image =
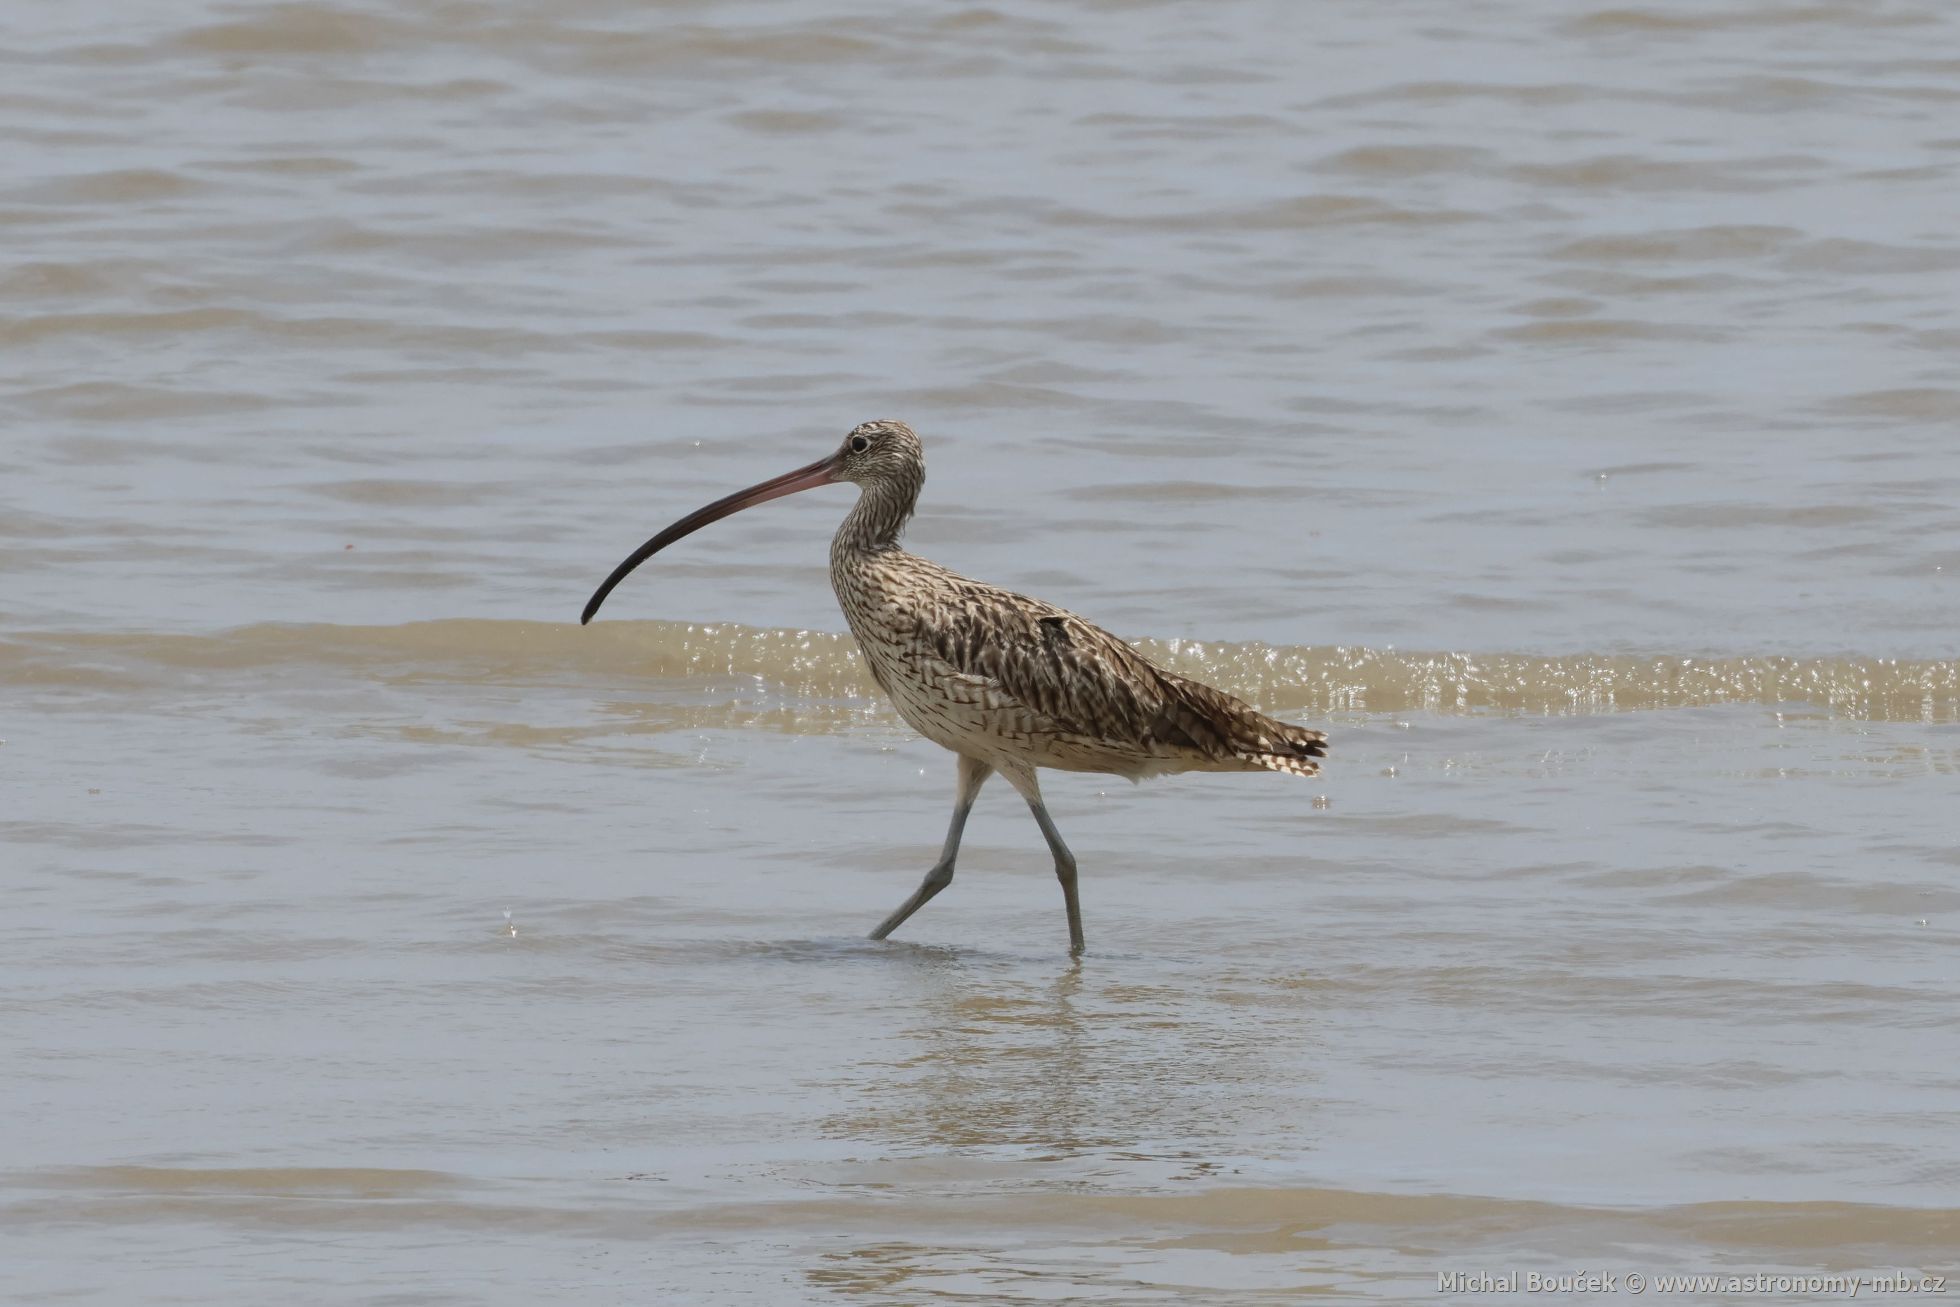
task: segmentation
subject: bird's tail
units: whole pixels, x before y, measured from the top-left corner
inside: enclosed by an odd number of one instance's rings
[[[1327,754],[1325,733],[1270,719],[1266,722],[1272,728],[1267,737],[1275,741],[1275,747],[1245,754],[1246,760],[1260,767],[1303,777],[1317,776],[1321,770],[1317,759]]]
[[[1186,723],[1193,728],[1189,734],[1207,737],[1211,744],[1204,751],[1215,756],[1217,769],[1228,770],[1263,768],[1304,777],[1319,775],[1318,759],[1327,753],[1327,738],[1323,732],[1273,719],[1232,696],[1201,683],[1167,675],[1184,707],[1202,719],[1204,729],[1195,729],[1199,723]]]

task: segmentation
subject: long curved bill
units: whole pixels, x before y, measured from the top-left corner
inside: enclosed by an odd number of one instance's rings
[[[759,504],[805,490],[836,482],[834,455],[713,502],[674,523],[656,535],[620,563],[592,595],[581,614],[581,625],[588,624],[614,588],[641,563],[670,544],[718,520]]]

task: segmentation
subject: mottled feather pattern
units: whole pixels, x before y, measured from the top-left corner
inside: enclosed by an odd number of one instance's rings
[[[1064,609],[960,576],[893,547],[858,559],[838,581],[839,600],[876,678],[915,729],[947,747],[985,757],[1001,748],[1063,770],[1102,771],[1136,777],[1188,770],[1276,770],[1311,777],[1326,747],[1323,734],[1274,720],[1228,694],[1158,668],[1125,642]]]
[[[1123,641],[1065,609],[968,578],[898,548],[897,540],[923,485],[924,467],[917,436],[901,422],[863,423],[846,442],[849,475],[863,491],[831,544],[831,578],[838,600],[874,678],[910,725],[938,744],[1008,772],[1040,766],[1139,777],[1191,770],[1271,770],[1314,776],[1327,745],[1322,733],[1275,720],[1228,694],[1157,667]]]

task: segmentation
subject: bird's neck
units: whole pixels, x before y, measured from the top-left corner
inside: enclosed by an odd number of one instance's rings
[[[868,554],[895,548],[902,530],[915,509],[919,487],[891,481],[874,481],[864,485],[858,500],[841,525],[833,541],[833,554]]]

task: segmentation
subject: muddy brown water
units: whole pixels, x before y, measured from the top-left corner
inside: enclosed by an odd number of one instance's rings
[[[1960,1240],[1960,831],[1960,210],[1960,12],[1932,3],[843,6],[829,3],[188,3],[0,11],[0,778],[0,1297],[9,1302],[1451,1301],[1438,1273],[1951,1274]],[[1039,833],[1004,790],[982,796],[954,886],[886,945],[861,938],[917,881],[942,836],[953,768],[870,692],[826,589],[824,545],[848,492],[810,494],[720,525],[639,572],[589,630],[574,624],[589,589],[646,534],[710,498],[814,457],[866,416],[905,417],[928,442],[920,552],[1081,611],[1173,665],[1332,733],[1324,777],[1052,778],[1049,803],[1080,858],[1091,954],[1074,967]]]

